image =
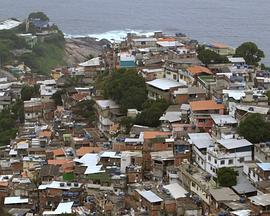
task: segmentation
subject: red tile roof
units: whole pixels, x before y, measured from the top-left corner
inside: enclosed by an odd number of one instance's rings
[[[192,111],[209,110],[215,110],[224,109],[224,104],[217,104],[215,101],[211,100],[205,100],[201,101],[196,101],[190,102],[191,109]]]
[[[193,75],[197,75],[202,73],[211,74],[213,73],[207,68],[202,66],[191,66],[193,67],[189,67],[188,66],[187,71]]]

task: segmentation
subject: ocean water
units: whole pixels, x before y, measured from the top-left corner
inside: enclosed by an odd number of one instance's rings
[[[174,33],[179,32],[184,33],[193,38],[205,43],[218,42],[226,43],[232,46],[236,47],[243,42],[248,41],[254,41],[265,53],[267,57],[264,61],[270,65],[270,0],[0,0],[0,19],[5,19],[11,17],[22,19],[26,17],[30,12],[37,11],[43,11],[50,17],[51,21],[57,24],[63,31],[67,35],[79,36],[90,35],[98,38],[119,39],[125,37],[126,32],[130,32],[149,33],[155,31],[162,31],[168,33]]]

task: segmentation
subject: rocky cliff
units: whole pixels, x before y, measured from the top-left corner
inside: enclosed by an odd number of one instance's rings
[[[102,50],[104,46],[105,46],[111,43],[107,40],[103,39],[103,40],[98,41],[94,38],[84,37],[86,38],[66,38],[65,49],[66,54],[66,58],[65,61],[66,61],[68,65],[72,65],[88,60],[92,57],[95,57],[101,54],[102,54]]]

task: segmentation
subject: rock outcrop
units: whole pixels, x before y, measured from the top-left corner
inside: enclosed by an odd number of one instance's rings
[[[96,57],[101,54],[102,54],[102,50],[104,46],[105,46],[111,43],[107,40],[103,39],[103,40],[98,41],[94,38],[87,37],[83,38],[67,38],[66,41],[65,45],[66,59],[65,59],[68,65],[73,65],[90,59],[91,55],[92,57]]]

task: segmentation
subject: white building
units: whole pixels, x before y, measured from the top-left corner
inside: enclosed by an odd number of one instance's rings
[[[40,95],[42,100],[45,101],[50,99],[55,92],[56,94],[57,89],[56,85],[56,81],[52,79],[53,80],[50,80],[38,81],[37,84],[40,84]]]
[[[211,136],[207,133],[189,133],[188,135],[190,138],[189,142],[193,145],[192,146],[195,162],[203,169],[206,170],[206,153],[209,146],[214,146],[214,142]]]
[[[133,166],[135,170],[136,168],[141,169],[141,167],[136,164],[136,159],[134,158],[142,158],[142,152],[138,151],[134,152],[127,151],[123,151],[121,155],[121,165],[120,169],[121,173],[125,174],[126,172],[126,168],[132,166]]]
[[[114,101],[110,100],[97,100],[96,103],[97,112],[98,116],[98,127],[101,132],[106,133],[110,133],[111,127],[113,127],[114,126],[116,122],[116,118],[120,115],[120,107]]]
[[[206,154],[206,171],[211,174],[215,176],[217,171],[217,169],[224,167],[239,167],[243,166],[244,162],[247,161],[251,161],[252,159],[252,146],[254,145],[245,139],[219,139],[221,140],[217,140],[214,146],[208,146]]]

